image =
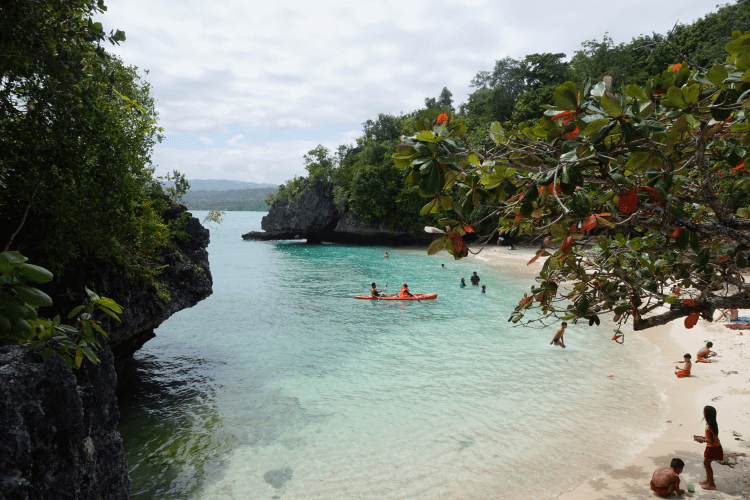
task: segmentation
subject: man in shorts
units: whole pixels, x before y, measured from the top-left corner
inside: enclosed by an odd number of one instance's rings
[[[562,348],[566,348],[563,339],[564,332],[567,326],[567,322],[562,322],[561,327],[556,333],[555,338],[554,336],[553,341],[550,342],[550,345],[558,345],[562,347]]]

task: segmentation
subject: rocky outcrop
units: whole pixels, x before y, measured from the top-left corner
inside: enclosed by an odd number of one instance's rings
[[[74,373],[68,370],[60,357],[54,355],[46,362],[16,346],[0,346],[0,449],[0,500],[90,500],[125,500],[129,496],[130,482],[122,439],[116,430],[119,414],[115,393],[116,379],[113,356],[105,341],[97,354],[102,362],[96,366],[86,363]]]
[[[308,187],[293,203],[282,204],[277,202],[272,205],[267,215],[263,217],[261,224],[263,231],[254,231],[242,235],[243,239],[265,241],[304,238],[309,243],[329,242],[397,246],[423,243],[406,231],[395,230],[383,221],[365,222],[352,213],[340,214],[334,205],[332,190],[321,183],[317,183]]]
[[[212,279],[209,267],[207,247],[209,243],[209,231],[203,227],[197,219],[189,216],[184,206],[175,206],[164,213],[164,219],[168,222],[184,218],[184,236],[175,240],[162,251],[165,265],[157,285],[146,285],[124,276],[120,268],[113,263],[94,259],[83,259],[70,266],[61,279],[52,282],[44,290],[54,299],[54,309],[43,311],[51,317],[59,313],[63,319],[72,308],[82,303],[86,298],[84,287],[93,285],[96,293],[113,299],[122,306],[121,323],[111,320],[105,325],[110,337],[109,343],[115,358],[115,368],[120,375],[126,363],[143,344],[154,337],[154,329],[176,312],[194,306],[212,293]]]
[[[116,264],[95,259],[84,258],[69,266],[61,279],[45,284],[44,289],[53,299],[55,307],[42,310],[45,315],[67,317],[67,313],[86,299],[84,287],[92,288],[99,295],[112,298],[123,307],[122,324],[103,317],[103,325],[109,333],[110,342],[100,338],[103,347],[96,352],[102,363],[95,366],[85,360],[81,368],[71,373],[56,354],[44,363],[35,353],[25,353],[19,346],[0,346],[0,500],[52,499],[99,500],[126,500],[130,493],[130,482],[122,440],[116,429],[119,418],[115,388],[126,372],[125,367],[135,351],[154,336],[154,329],[177,311],[193,306],[212,293],[212,280],[208,259],[209,232],[180,205],[164,212],[164,219],[182,227],[183,234],[162,250],[162,273],[156,285],[146,285],[125,275]]]

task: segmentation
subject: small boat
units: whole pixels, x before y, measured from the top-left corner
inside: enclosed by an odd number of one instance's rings
[[[433,300],[437,298],[437,294],[435,293],[433,294],[416,294],[412,297],[413,296],[402,297],[398,295],[388,295],[377,297],[373,297],[369,295],[357,296],[353,297],[356,299],[371,300]]]

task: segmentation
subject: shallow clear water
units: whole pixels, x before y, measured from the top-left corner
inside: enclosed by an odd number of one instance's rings
[[[384,248],[331,245],[310,246],[300,242],[245,242],[240,234],[260,228],[261,213],[229,212],[220,226],[212,225],[209,250],[215,294],[193,308],[180,312],[157,329],[157,336],[136,353],[137,377],[121,401],[121,425],[133,481],[132,498],[249,499],[550,498],[620,462],[659,429],[661,393],[650,378],[650,346],[630,337],[625,347],[612,343],[610,328],[571,325],[566,333],[567,350],[548,346],[555,331],[510,326],[508,314],[531,283],[530,275],[484,267],[475,258],[455,262],[446,255],[430,257],[421,249],[390,249],[391,259],[382,258]],[[353,301],[352,296],[367,293],[372,280],[394,292],[406,281],[414,293],[439,293],[436,301],[402,302]],[[476,287],[458,288],[459,277],[468,278],[475,269],[489,290],[483,296]]]

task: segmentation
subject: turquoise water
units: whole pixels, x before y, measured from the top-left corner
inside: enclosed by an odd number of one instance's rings
[[[661,392],[651,381],[652,347],[632,337],[625,346],[614,345],[610,328],[571,325],[566,333],[567,350],[548,346],[555,329],[513,328],[506,318],[532,280],[527,270],[493,269],[472,258],[457,262],[446,256],[429,257],[419,249],[389,249],[391,259],[383,259],[384,248],[335,245],[309,246],[301,242],[246,242],[240,234],[260,228],[261,213],[229,212],[220,226],[211,226],[210,258],[215,294],[193,308],[178,313],[157,329],[157,336],[136,354],[137,376],[121,403],[123,433],[133,482],[132,498],[271,499],[550,498],[623,461],[659,429]],[[367,293],[373,280],[395,292],[405,281],[415,293],[438,293],[438,300],[406,303],[352,300],[352,296]],[[460,290],[458,281],[476,270],[489,291],[483,296],[475,286]]]

